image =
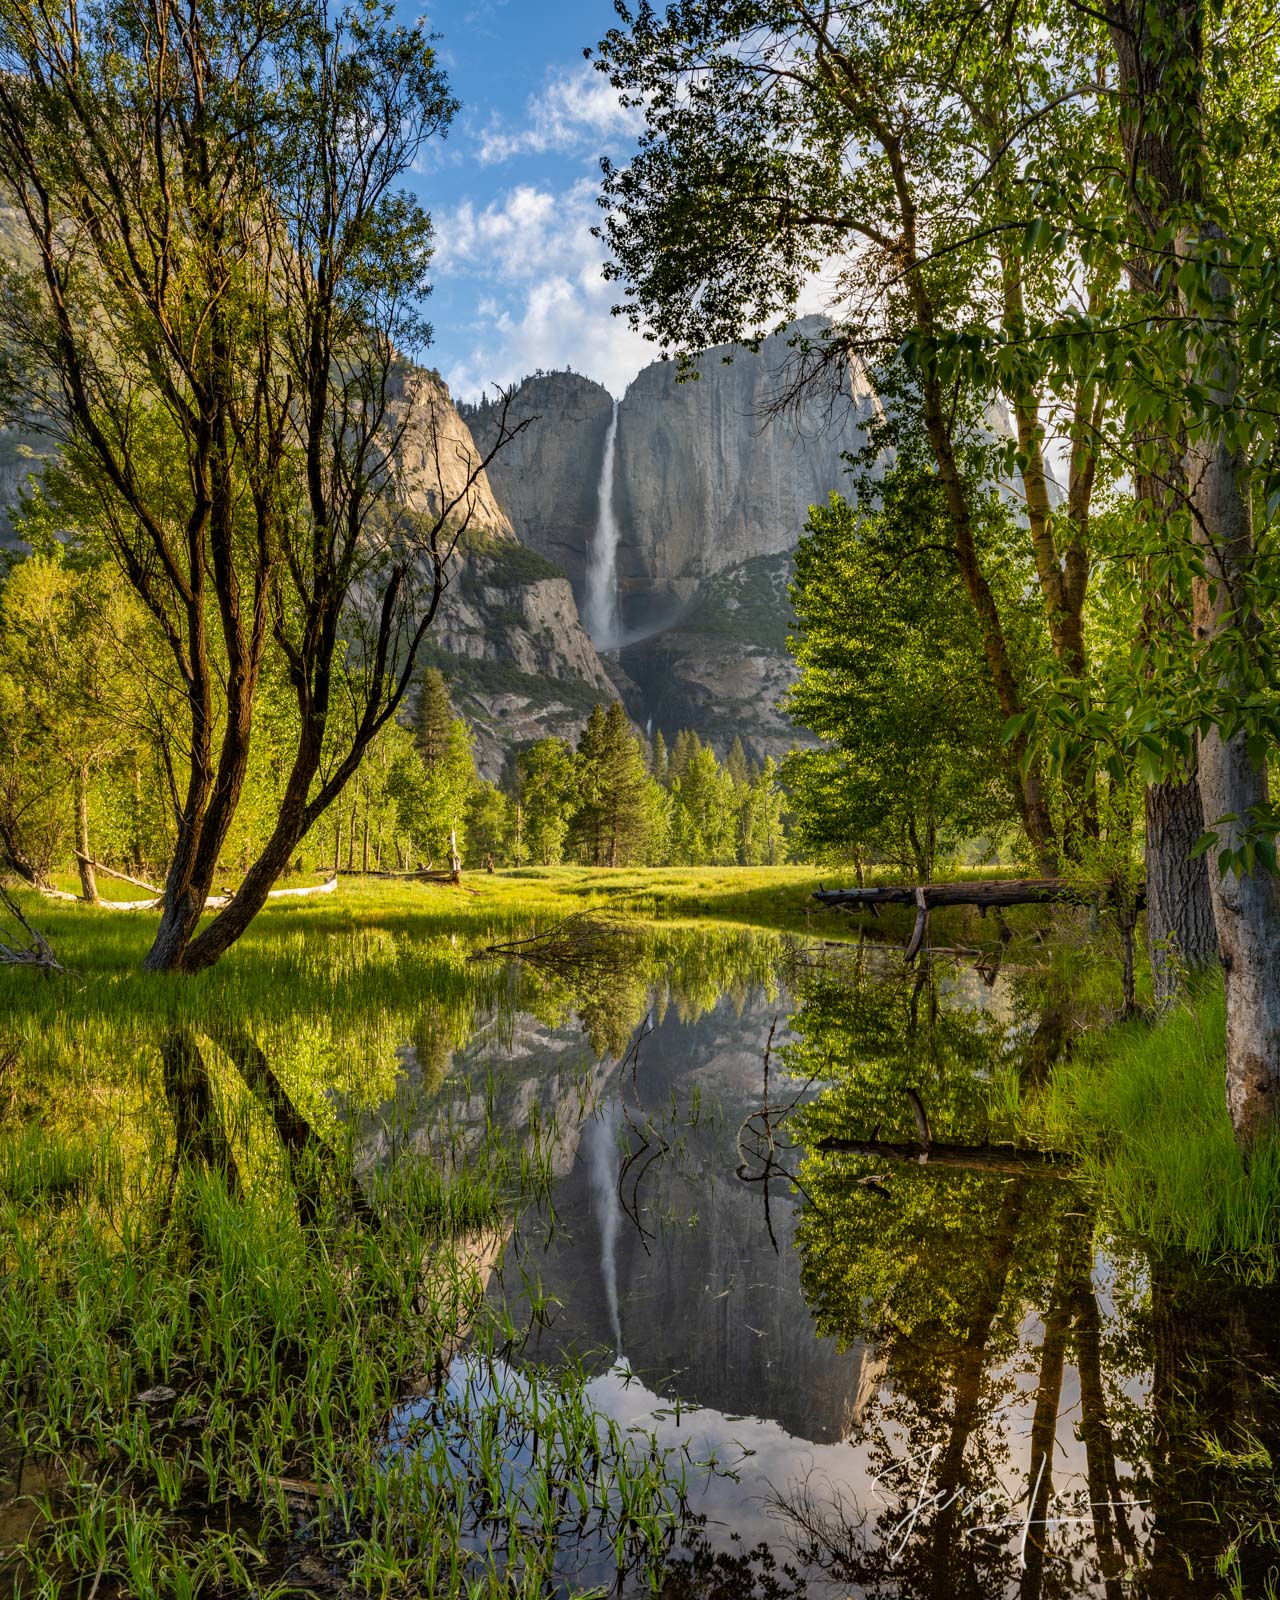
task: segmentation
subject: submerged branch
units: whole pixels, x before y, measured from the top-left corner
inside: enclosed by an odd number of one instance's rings
[[[895,1142],[873,1138],[864,1140],[836,1137],[821,1140],[816,1147],[822,1153],[854,1154],[940,1169],[1004,1173],[1017,1176],[1051,1176],[1074,1166],[1074,1157],[1062,1152],[999,1144],[972,1145],[932,1142]]]
[[[633,934],[633,927],[626,922],[593,912],[582,912],[573,915],[541,932],[521,938],[493,943],[472,953],[469,960],[518,959],[561,976],[574,974],[601,965],[616,966]]]

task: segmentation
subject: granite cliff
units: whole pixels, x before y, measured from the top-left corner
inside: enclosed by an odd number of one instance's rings
[[[723,751],[737,734],[757,756],[781,754],[802,737],[776,706],[794,676],[785,641],[791,621],[787,597],[792,552],[812,505],[848,483],[846,455],[862,450],[878,402],[864,371],[846,366],[839,382],[791,407],[777,408],[797,358],[796,338],[817,339],[824,324],[811,318],[766,341],[757,355],[733,346],[710,350],[698,361],[699,378],[680,381],[675,362],[655,362],[641,372],[618,403],[611,498],[619,532],[614,578],[621,621],[619,638],[597,638],[633,717],[671,732],[690,726]],[[512,416],[538,418],[514,446],[495,459],[490,474],[495,493],[525,542],[568,572],[580,610],[586,603],[612,400],[601,386],[573,373],[551,373],[525,380],[514,396]],[[482,449],[494,433],[497,411],[488,404],[463,410]]]
[[[520,539],[507,512],[499,505],[487,474],[481,470],[457,511],[467,521],[449,566],[446,592],[423,654],[424,664],[438,664],[448,678],[455,705],[476,730],[476,761],[483,775],[496,781],[514,750],[552,733],[576,739],[594,703],[617,698],[616,690],[579,618],[570,580],[559,566]],[[461,495],[479,458],[473,436],[437,376],[419,372],[411,375],[404,390],[408,410],[398,465],[401,491],[410,507],[429,512]],[[528,435],[520,434],[495,459],[520,446]]]

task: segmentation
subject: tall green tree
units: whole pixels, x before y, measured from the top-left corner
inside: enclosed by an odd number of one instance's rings
[[[68,823],[84,900],[98,902],[90,828],[91,790],[100,771],[139,735],[146,699],[137,675],[146,654],[137,641],[144,622],[131,596],[110,566],[78,567],[58,553],[17,562],[0,597],[0,658],[16,692],[6,705],[5,749],[26,771],[8,774],[16,800],[25,789],[27,815],[40,813],[39,797],[56,788]],[[6,844],[16,862],[40,860],[42,850],[22,845],[22,825],[17,824]]]
[[[414,713],[414,733],[417,750],[425,766],[430,768],[443,758],[447,750],[451,728],[455,715],[447,682],[442,671],[433,665],[424,670],[421,677],[418,700]]]
[[[731,776],[719,763],[713,750],[698,743],[685,761],[683,771],[671,782],[671,853],[674,863],[691,865],[724,865],[736,862],[738,857],[737,818],[740,799]]]
[[[579,801],[572,820],[572,835],[578,856],[590,865],[615,867],[644,861],[648,850],[649,780],[643,749],[631,730],[624,708],[615,700],[606,711],[597,704],[576,748]]]
[[[1191,598],[1177,702],[1161,709],[1168,757],[1179,763],[1193,753],[1207,832],[1200,844],[1211,853],[1209,887],[1227,995],[1227,1103],[1238,1142],[1246,1152],[1280,1123],[1280,889],[1276,845],[1280,821],[1269,790],[1268,757],[1280,741],[1280,676],[1276,669],[1274,542],[1280,524],[1275,419],[1280,400],[1273,356],[1280,334],[1274,230],[1280,192],[1273,176],[1260,185],[1245,153],[1253,122],[1274,125],[1277,53],[1272,29],[1249,7],[1230,8],[1225,30],[1213,9],[1194,0],[1126,0],[1104,10],[1119,80],[1119,130],[1126,153],[1127,207],[1136,259],[1151,269],[1146,283],[1139,264],[1130,275],[1149,312],[1116,375],[1132,434],[1150,433],[1137,463],[1150,477],[1161,470],[1171,438],[1186,441],[1181,473],[1173,483],[1178,511],[1164,522],[1159,565]],[[1266,86],[1258,98],[1223,105],[1217,84],[1233,71]],[[1257,78],[1258,59],[1267,61],[1273,78]]]
[[[451,541],[471,516],[479,462],[424,517],[407,513],[392,481],[408,414],[404,362],[430,335],[419,311],[431,248],[430,221],[401,185],[431,139],[445,132],[456,108],[424,24],[398,26],[380,8],[327,6],[317,0],[266,10],[249,0],[160,1],[143,12],[122,0],[49,8],[17,0],[0,8],[0,176],[20,239],[7,268],[0,308],[7,413],[50,434],[80,501],[81,521],[106,545],[159,629],[186,704],[175,840],[158,929],[145,966],[193,971],[211,964],[244,932],[302,839],[346,787],[379,730],[397,714],[440,599]],[[269,652],[277,654],[296,702],[296,738],[275,822],[230,903],[197,931],[248,771],[257,691]],[[357,708],[341,746],[333,738],[338,685]],[[428,422],[423,447],[430,458],[439,436]]]
[[[801,673],[786,702],[792,718],[826,740],[826,749],[793,753],[786,763],[801,850],[824,856],[861,848],[878,852],[926,882],[939,853],[968,834],[997,827],[1013,815],[1014,788],[1001,738],[1001,707],[981,664],[976,625],[946,539],[947,510],[938,477],[919,466],[901,465],[885,475],[879,509],[859,512],[835,494],[827,507],[815,507],[797,551],[791,598],[799,627],[790,643]],[[1007,511],[993,493],[987,498],[984,541],[997,546],[1013,539]]]
[[[650,772],[655,781],[665,785],[669,775],[669,761],[667,744],[660,728],[654,735],[650,763]]]
[[[541,865],[557,865],[563,860],[577,780],[574,751],[565,739],[550,737],[536,742],[517,756],[517,796],[522,808],[524,848],[530,860]]]
[[[980,518],[963,457],[991,433],[983,421],[997,403],[1008,406],[1014,437],[991,457],[1016,483],[1025,509],[1025,546],[1050,648],[1062,675],[1079,678],[1088,668],[1082,623],[1089,573],[1089,513],[1098,463],[1090,446],[1101,399],[1095,379],[1052,390],[1045,362],[1027,359],[975,377],[966,356],[977,328],[1007,329],[1012,344],[1028,314],[1061,294],[1058,279],[1028,267],[1015,225],[1023,166],[1044,148],[1105,161],[1109,125],[1078,87],[1093,63],[1069,27],[1059,51],[1041,48],[1060,17],[1054,6],[999,6],[987,26],[961,31],[944,0],[849,0],[814,7],[803,0],[690,0],[665,8],[620,6],[621,23],[600,44],[599,65],[646,121],[638,155],[624,167],[605,162],[606,232],[630,317],[688,358],[727,339],[751,342],[793,316],[802,288],[819,272],[836,280],[831,333],[797,352],[792,386],[820,385],[828,395],[847,387],[848,364],[904,345],[912,351],[912,400],[942,488],[956,567],[977,625],[982,659],[1006,719],[1025,712],[1029,690],[997,591],[999,574],[982,559]],[[1020,731],[1013,735],[1020,815],[1034,852],[1050,867],[1062,848],[1062,820],[1052,814],[1038,754]],[[1044,414],[1057,410],[1072,445],[1067,505],[1054,509],[1046,468]],[[1003,72],[993,41],[1026,65],[1023,75]],[[1095,270],[1082,258],[1078,276],[1091,295]],[[1088,811],[1082,774],[1075,809]]]
[[[787,801],[779,779],[778,765],[771,757],[767,757],[748,789],[745,798],[741,803],[739,860],[746,866],[771,866],[783,864],[788,859]]]
[[[431,863],[449,860],[454,841],[460,856],[467,854],[467,826],[469,809],[478,785],[473,753],[473,735],[464,720],[455,718],[449,726],[444,749],[432,766],[426,766],[416,748],[404,751],[395,761],[387,778],[387,790],[395,804],[397,830]]]

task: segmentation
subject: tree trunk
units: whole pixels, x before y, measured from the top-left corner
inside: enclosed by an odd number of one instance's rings
[[[4,822],[0,822],[0,844],[3,848],[8,863],[23,879],[34,887],[42,889],[48,887],[45,875],[40,866],[27,855],[18,840],[15,830]]]
[[[145,864],[143,834],[143,810],[140,766],[135,759],[131,771],[133,804],[131,854],[131,864],[136,872],[141,872]]]
[[[1205,856],[1191,858],[1191,850],[1204,829],[1204,812],[1197,780],[1193,777],[1184,781],[1167,780],[1147,787],[1145,797],[1146,833],[1147,938],[1155,1002],[1161,1005],[1177,995],[1181,973],[1205,968],[1217,960],[1218,945]]]
[[[1225,436],[1240,377],[1235,305],[1227,276],[1213,259],[1222,241],[1203,221],[1207,172],[1202,8],[1177,0],[1162,0],[1152,9],[1112,0],[1109,29],[1121,74],[1121,133],[1134,177],[1132,208],[1150,238],[1181,225],[1175,247],[1191,266],[1209,268],[1195,307],[1201,334],[1188,350],[1188,377],[1222,418],[1197,422],[1185,460],[1192,533],[1205,572],[1193,584],[1193,633],[1201,649],[1228,630],[1250,652],[1258,628],[1248,581],[1255,558],[1247,464],[1241,452],[1230,450]],[[1280,887],[1275,873],[1259,863],[1251,873],[1220,873],[1214,859],[1209,868],[1210,893],[1226,987],[1227,1031],[1226,1099],[1237,1143],[1245,1154],[1275,1124],[1280,1080]],[[1218,832],[1218,849],[1239,847],[1252,810],[1268,806],[1266,760],[1250,758],[1247,726],[1224,738],[1217,723],[1200,739],[1198,776],[1205,821]],[[1253,688],[1250,682],[1233,683],[1230,657],[1224,658],[1226,699]]]
[[[1250,872],[1220,874],[1214,861],[1208,876],[1226,987],[1227,1037],[1226,1100],[1238,1146],[1246,1153],[1275,1125],[1280,1077],[1280,879],[1259,861]],[[1249,571],[1255,555],[1247,469],[1241,455],[1230,452],[1217,430],[1190,450],[1188,474],[1196,542],[1204,558],[1206,576],[1195,580],[1193,594],[1196,639],[1207,640],[1228,628],[1250,639],[1257,625],[1248,589]],[[1252,758],[1247,727],[1225,737],[1216,724],[1199,741],[1199,784],[1206,822],[1213,828],[1225,815],[1241,819],[1218,826],[1218,849],[1240,845],[1251,817],[1269,806],[1266,757]],[[1208,376],[1222,404],[1233,396],[1237,379],[1236,353],[1226,337],[1210,357],[1217,369]],[[1221,276],[1215,273],[1215,296],[1229,317],[1231,313],[1229,292]]]
[[[83,765],[77,769],[75,781],[76,835],[76,847],[82,897],[89,904],[97,906],[99,899],[89,845],[88,816],[88,769]]]

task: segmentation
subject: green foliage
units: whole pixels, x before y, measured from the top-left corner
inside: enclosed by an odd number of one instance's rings
[[[606,711],[596,706],[577,744],[577,799],[570,828],[575,851],[590,864],[615,867],[644,861],[647,857],[650,808],[646,798],[651,781],[640,744],[632,732],[624,708],[615,700]]]
[[[459,537],[458,549],[478,566],[483,582],[496,587],[523,588],[548,579],[567,580],[564,570],[529,546],[514,538],[487,530],[467,528]]]
[[[1188,1252],[1203,1263],[1231,1257],[1233,1270],[1262,1281],[1273,1281],[1280,1262],[1280,1141],[1273,1140],[1244,1163],[1221,1098],[1225,1053],[1225,1012],[1221,980],[1206,980],[1156,1021],[1135,1021],[1086,1039],[1055,1069],[1043,1098],[1029,1097],[1018,1112],[1023,1129],[1035,1138],[1076,1151],[1089,1181],[1123,1230],[1151,1240],[1157,1247]]]
[[[577,771],[574,751],[566,740],[547,738],[536,742],[517,756],[517,796],[522,809],[522,857],[538,865],[557,865],[562,861],[576,786]]]
[[[835,494],[827,507],[813,507],[805,536],[797,547],[792,598],[798,621],[792,645],[801,676],[786,700],[791,716],[827,741],[825,749],[794,753],[786,764],[802,849],[818,854],[869,848],[926,882],[940,853],[950,852],[967,834],[1002,824],[1012,811],[1003,762],[1000,707],[984,671],[978,629],[947,547],[947,513],[937,476],[906,464],[885,475],[878,509],[858,511]],[[994,496],[987,500],[990,543],[1008,539],[1007,516]]]
[[[466,806],[465,840],[467,864],[474,867],[487,866],[490,860],[504,863],[510,859],[514,823],[512,803],[496,785],[479,779],[472,787]]]
[[[681,618],[681,627],[711,637],[736,640],[749,645],[781,651],[785,649],[791,625],[788,586],[791,569],[791,558],[787,554],[750,557],[737,565],[711,575],[700,585],[695,605]]]
[[[456,836],[459,854],[466,855],[468,810],[478,785],[472,749],[473,737],[465,722],[454,718],[448,725],[441,753],[431,766],[426,765],[417,751],[405,751],[395,759],[387,776],[387,794],[394,800],[397,831],[432,863],[449,861],[451,835]]]
[[[738,860],[738,842],[736,829],[737,789],[730,775],[721,768],[713,751],[699,744],[685,756],[680,774],[671,779],[672,817],[672,847],[676,859],[684,865],[722,865]]]
[[[430,769],[446,757],[454,714],[447,682],[437,666],[427,666],[421,675],[418,700],[414,713],[414,727],[415,745],[425,768]]]

